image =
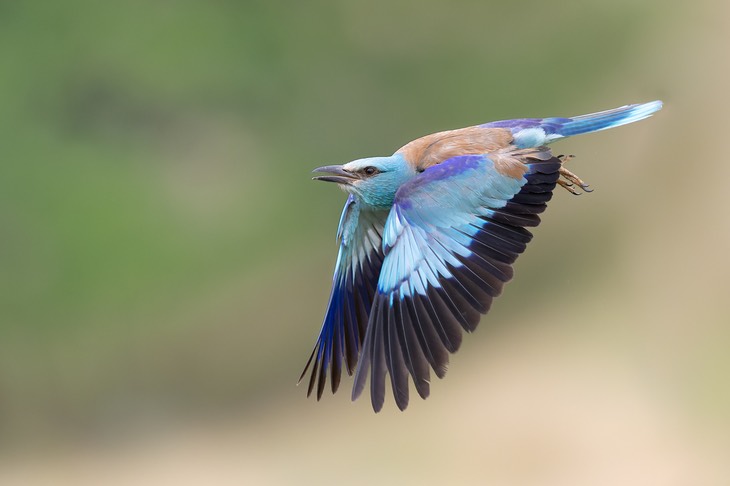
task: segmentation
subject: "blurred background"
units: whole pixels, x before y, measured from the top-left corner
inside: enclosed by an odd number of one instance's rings
[[[730,309],[730,227],[727,192],[730,169],[724,147],[729,128],[728,59],[730,3],[711,0],[674,4],[658,1],[510,2],[460,0],[411,2],[153,1],[1,2],[0,11],[0,485],[287,484],[721,485],[730,483]],[[397,411],[389,395],[383,413],[373,414],[367,399],[349,403],[349,386],[317,403],[294,385],[319,331],[336,254],[335,229],[345,196],[334,187],[309,181],[312,167],[391,153],[409,140],[431,132],[505,118],[574,115],[662,98],[666,108],[651,120],[559,143],[554,152],[579,155],[569,167],[594,186],[595,193],[576,197],[558,189],[528,251],[516,264],[516,278],[452,361],[448,377],[433,384],[429,401],[414,399],[405,414]]]

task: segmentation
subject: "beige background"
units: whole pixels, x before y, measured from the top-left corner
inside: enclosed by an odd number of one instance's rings
[[[730,483],[730,313],[728,165],[728,2],[573,2],[554,8],[542,2],[498,3],[461,1],[453,2],[330,2],[171,3],[167,2],[9,4],[0,8],[0,124],[4,132],[0,171],[0,485],[289,484],[719,485]],[[294,384],[319,330],[336,253],[333,237],[344,196],[332,187],[308,181],[310,168],[393,151],[408,140],[434,131],[511,117],[572,115],[658,98],[666,103],[662,113],[636,125],[560,142],[554,151],[577,154],[570,168],[595,187],[594,193],[577,197],[558,191],[506,291],[452,361],[446,379],[433,384],[429,401],[413,400],[405,413],[398,412],[388,395],[383,413],[373,414],[366,399],[350,404],[348,388],[317,403]]]

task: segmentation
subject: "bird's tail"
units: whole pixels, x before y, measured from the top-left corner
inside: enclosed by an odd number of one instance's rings
[[[647,103],[628,105],[605,111],[568,118],[555,117],[547,118],[533,118],[497,121],[484,124],[479,126],[485,128],[507,128],[513,133],[514,143],[518,148],[525,148],[538,147],[566,137],[608,129],[635,122],[647,118],[662,108],[662,102],[658,100]]]
[[[570,118],[558,125],[556,133],[560,138],[598,131],[616,127],[645,119],[661,109],[663,105],[661,101],[657,100],[648,103],[628,105],[613,109],[595,113],[578,116]]]

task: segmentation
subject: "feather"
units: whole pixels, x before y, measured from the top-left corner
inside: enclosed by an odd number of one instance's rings
[[[359,202],[351,196],[344,207],[338,230],[340,241],[340,248],[329,302],[321,330],[313,351],[299,378],[300,383],[311,366],[311,373],[306,394],[311,395],[316,387],[316,396],[319,401],[323,393],[329,372],[332,393],[336,392],[340,383],[343,359],[347,373],[352,374],[357,365],[358,356],[365,332],[383,259],[380,234],[387,215],[384,211],[361,210]]]

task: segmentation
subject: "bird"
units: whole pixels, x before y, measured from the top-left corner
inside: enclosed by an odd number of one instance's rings
[[[372,409],[377,413],[384,405],[388,375],[396,405],[402,411],[409,405],[409,381],[423,400],[430,395],[431,371],[439,378],[445,377],[450,355],[459,349],[463,332],[471,333],[513,275],[512,265],[533,237],[527,228],[536,227],[557,185],[577,195],[592,188],[563,165],[573,156],[553,155],[548,145],[566,137],[600,131],[643,120],[660,110],[664,104],[658,100],[579,116],[504,120],[430,134],[407,143],[392,155],[361,158],[342,165],[328,165],[314,169],[315,180],[335,183],[348,194],[337,230],[339,246],[330,295],[321,330],[313,350],[299,378],[300,384],[310,369],[307,397],[316,389],[317,400],[321,399],[328,377],[333,394],[339,389],[343,369],[353,378],[352,401],[356,400],[369,384]]]

